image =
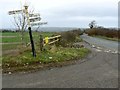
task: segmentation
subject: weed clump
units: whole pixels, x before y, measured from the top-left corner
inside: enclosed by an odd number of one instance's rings
[[[99,36],[104,36],[110,38],[116,38],[120,39],[120,30],[111,29],[105,28],[92,28],[94,29],[90,29],[86,30],[86,33],[90,36],[98,35]]]
[[[61,38],[59,42],[56,43],[57,47],[59,45],[63,47],[68,47],[72,45],[73,43],[77,41],[77,42],[80,41],[81,41],[81,39],[78,39],[78,36],[80,38],[80,34],[81,35],[84,33],[79,29],[77,30],[75,30],[63,32],[59,33],[61,34]]]

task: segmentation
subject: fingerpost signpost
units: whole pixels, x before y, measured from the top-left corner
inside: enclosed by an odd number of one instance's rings
[[[45,24],[47,24],[47,22],[38,22],[42,19],[41,18],[39,13],[31,14],[28,12],[28,8],[29,6],[28,5],[24,5],[24,9],[23,10],[19,10],[9,11],[8,14],[10,15],[24,13],[26,15],[28,28],[29,32],[29,33],[31,44],[32,51],[33,57],[36,57],[36,53],[34,45],[34,43],[32,35],[31,26],[37,26]]]

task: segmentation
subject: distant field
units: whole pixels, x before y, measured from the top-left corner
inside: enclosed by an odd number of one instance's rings
[[[2,36],[16,36],[20,34],[21,33],[13,32],[4,32],[3,31]]]
[[[21,33],[13,32],[6,32],[2,33],[2,43],[6,43],[17,42],[21,42]],[[35,40],[39,40],[39,35],[42,34],[44,38],[45,37],[48,36],[48,37],[52,35],[54,33],[52,32],[41,32],[43,33],[37,32],[33,32],[33,36]],[[25,41],[29,42],[29,34],[27,31],[24,36],[25,40]],[[10,36],[11,36],[11,37],[10,38]],[[12,38],[12,36],[13,36],[13,37]]]
[[[14,49],[18,48],[16,47],[19,46],[21,42],[21,33],[19,32],[2,32],[4,33],[0,33],[2,36],[0,38],[1,39],[3,40],[0,40],[1,45],[0,43],[1,46],[2,44],[2,50],[7,50]],[[55,33],[51,32],[41,32],[43,33],[37,32],[33,32],[33,36],[34,42],[38,42],[39,40],[39,38],[40,34],[44,36],[43,37],[49,36],[47,37],[49,37]],[[27,32],[25,32],[24,39],[24,41],[28,43],[29,41],[30,43],[29,37],[29,33]]]

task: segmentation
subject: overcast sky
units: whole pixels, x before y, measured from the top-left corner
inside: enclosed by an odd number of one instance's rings
[[[31,9],[32,8],[37,12],[41,14],[42,21],[47,21],[48,23],[48,25],[44,25],[44,26],[49,27],[79,27],[84,28],[88,27],[89,22],[93,20],[95,20],[96,21],[98,25],[106,27],[117,27],[118,25],[118,1],[120,0],[28,0],[26,1],[29,5]],[[22,9],[20,8],[24,5],[25,1],[26,0],[0,0],[0,21],[1,23],[0,28],[5,28],[3,27],[9,28],[14,27],[12,19],[12,18],[13,17],[8,15],[8,11],[13,10]]]

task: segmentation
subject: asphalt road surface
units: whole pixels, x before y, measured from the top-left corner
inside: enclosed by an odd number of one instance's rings
[[[120,44],[120,42],[107,40],[93,37],[87,36],[87,34],[85,34],[81,36],[82,39],[83,37],[83,39],[91,44],[93,44],[99,46],[103,48],[108,49],[115,51],[115,50],[118,51],[118,47]]]
[[[47,70],[39,71],[32,73],[17,73],[9,75],[7,74],[3,74],[3,88],[117,88],[118,86],[118,53],[116,52],[112,52],[112,50],[106,51],[105,53],[106,48],[100,47],[101,44],[99,44],[99,48],[98,46],[93,46],[91,41],[91,44],[86,43],[82,43],[88,48],[91,49],[92,53],[86,58],[81,61],[82,60],[78,60],[74,65],[65,66],[60,68],[52,68],[51,70]],[[83,36],[83,40],[85,38],[89,38],[87,36]],[[103,40],[99,41],[95,41],[97,42],[101,42],[102,43]],[[113,48],[112,46],[111,48]],[[116,51],[116,48],[115,49]]]

